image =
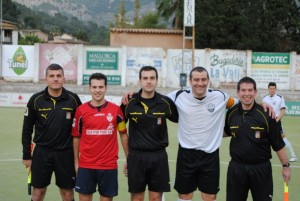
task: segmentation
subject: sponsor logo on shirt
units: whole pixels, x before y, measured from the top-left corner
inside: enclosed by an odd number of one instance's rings
[[[113,130],[108,130],[104,129],[106,130],[86,130],[86,134],[89,135],[111,135],[113,132]]]

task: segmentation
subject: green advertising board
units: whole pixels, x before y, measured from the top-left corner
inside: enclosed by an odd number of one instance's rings
[[[110,85],[121,85],[121,76],[119,75],[107,75],[107,84]],[[89,84],[89,81],[90,75],[84,74],[83,77],[83,85]]]
[[[89,70],[117,70],[118,68],[118,52],[102,51],[87,51],[86,54],[86,68]]]
[[[252,64],[263,64],[280,65],[289,65],[290,63],[290,53],[268,53],[256,52],[252,52]]]
[[[287,105],[286,111],[286,115],[296,116],[300,116],[300,102],[286,102],[286,107]]]

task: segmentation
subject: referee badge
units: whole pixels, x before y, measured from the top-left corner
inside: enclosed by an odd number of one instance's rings
[[[71,112],[66,112],[66,119],[71,119]]]
[[[258,131],[256,131],[255,134],[255,138],[259,138],[257,139],[261,138],[260,132]]]

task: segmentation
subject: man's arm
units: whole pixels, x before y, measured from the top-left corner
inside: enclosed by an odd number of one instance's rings
[[[118,130],[120,134],[121,143],[122,145],[125,156],[126,161],[125,162],[123,170],[123,174],[124,173],[126,177],[127,175],[127,161],[129,150],[128,141],[128,137],[126,125],[124,120],[119,123],[118,124]]]
[[[73,144],[74,160],[74,165],[76,173],[77,175],[78,169],[79,153],[79,147],[80,141],[80,137],[74,137],[73,135]]]
[[[73,142],[73,148],[74,160],[74,164],[76,175],[78,171],[79,155],[79,151],[80,139],[82,131],[82,123],[80,119],[81,119],[82,115],[80,111],[80,107],[78,107],[75,113],[75,115],[73,119],[72,130]]]
[[[127,159],[129,151],[128,142],[128,134],[126,133],[120,133],[121,144],[122,144],[123,149],[126,159]]]
[[[22,132],[22,139],[23,153],[23,157],[22,157],[24,161],[22,162],[27,166],[29,166],[31,163],[31,150],[32,138],[33,128],[36,121],[36,117],[34,108],[33,103],[33,98],[31,98],[28,103],[24,115],[23,125]]]
[[[282,121],[281,120],[285,114],[286,109],[285,108],[281,108],[280,110],[280,114],[279,115],[276,119],[276,122]]]
[[[277,151],[276,152],[280,161],[283,166],[282,174],[284,181],[288,184],[289,181],[291,176],[291,168],[289,166],[288,160],[285,148],[283,148]]]

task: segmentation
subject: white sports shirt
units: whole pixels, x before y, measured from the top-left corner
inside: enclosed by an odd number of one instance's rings
[[[183,92],[179,94],[176,93],[180,90],[169,93],[168,95],[174,102],[177,108],[179,114],[178,129],[178,139],[181,146],[185,148],[192,149],[201,150],[207,153],[211,153],[218,149],[221,144],[221,142],[223,135],[225,116],[225,109],[233,106],[238,101],[232,97],[221,91],[208,89],[205,98],[201,100],[196,99],[193,95],[191,89],[181,91]]]
[[[286,107],[285,102],[283,96],[276,94],[272,96],[269,95],[265,95],[263,98],[262,102],[268,103],[268,104],[272,106],[275,112],[277,118],[280,115],[281,109],[285,109]]]

